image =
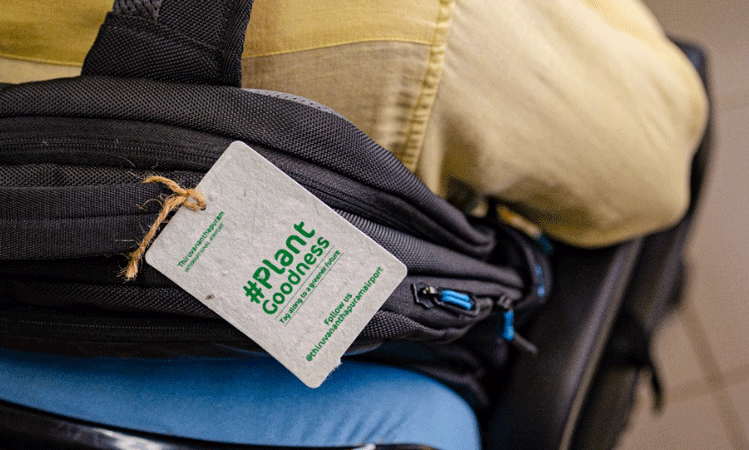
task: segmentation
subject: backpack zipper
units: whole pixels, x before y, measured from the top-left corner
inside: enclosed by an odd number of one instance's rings
[[[497,305],[502,312],[503,319],[501,328],[498,332],[504,340],[512,345],[521,352],[535,356],[538,354],[538,348],[534,344],[518,334],[514,327],[514,307],[512,301],[505,294],[500,294]]]
[[[421,305],[428,309],[438,307],[454,313],[471,316],[475,316],[477,312],[475,297],[470,293],[456,291],[423,283],[416,283],[412,285],[412,289],[416,303]],[[517,333],[514,326],[514,303],[506,294],[499,294],[495,303],[502,315],[503,319],[496,334],[520,351],[534,356],[538,355],[538,348],[532,343]]]
[[[428,309],[436,307],[458,314],[474,317],[478,314],[478,310],[476,306],[476,300],[472,294],[420,283],[411,284],[415,302]]]

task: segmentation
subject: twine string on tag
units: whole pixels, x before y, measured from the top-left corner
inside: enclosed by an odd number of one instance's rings
[[[182,206],[186,207],[193,211],[203,210],[206,205],[206,200],[201,194],[194,189],[185,189],[173,180],[160,176],[149,176],[141,182],[144,183],[162,183],[174,192],[164,200],[162,208],[157,218],[146,235],[140,243],[137,249],[128,255],[129,261],[127,268],[123,270],[122,275],[128,281],[133,279],[137,276],[140,262],[146,250],[154,238],[159,228],[172,211]]]

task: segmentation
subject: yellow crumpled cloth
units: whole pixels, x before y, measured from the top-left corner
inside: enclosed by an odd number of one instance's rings
[[[707,99],[698,75],[639,0],[412,0],[408,2],[376,2],[369,0],[323,0],[295,2],[255,0],[243,57],[243,86],[276,90],[302,95],[332,107],[389,150],[439,195],[448,195],[452,185],[468,186],[475,194],[500,198],[555,238],[580,247],[605,246],[676,223],[688,206],[690,161],[707,119]],[[78,0],[74,2],[6,0],[0,18],[0,82],[17,82],[76,75],[106,13],[111,7],[111,0]]]

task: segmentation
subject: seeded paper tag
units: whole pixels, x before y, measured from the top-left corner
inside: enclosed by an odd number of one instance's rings
[[[406,275],[406,267],[397,259],[244,143],[238,141],[231,144],[196,188],[207,200],[206,210],[196,212],[182,207],[161,232],[146,255],[147,262],[248,336],[279,361],[309,387],[318,387],[339,363],[341,357],[364,327]]]

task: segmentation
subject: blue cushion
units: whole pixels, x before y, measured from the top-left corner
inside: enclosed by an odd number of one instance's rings
[[[476,417],[465,401],[451,390],[433,379],[407,370],[357,362],[344,362],[319,389],[313,390],[306,387],[277,362],[269,358],[152,360],[104,358],[75,358],[0,349],[0,398],[10,402],[66,416],[107,425],[174,436],[233,443],[290,446],[342,446],[369,443],[411,443],[428,445],[448,450],[473,450],[481,447]]]

